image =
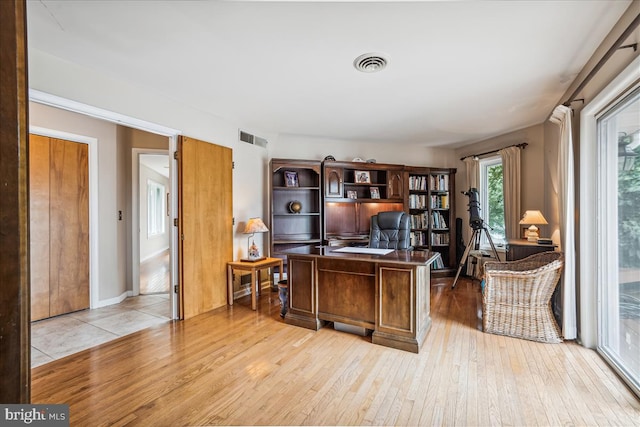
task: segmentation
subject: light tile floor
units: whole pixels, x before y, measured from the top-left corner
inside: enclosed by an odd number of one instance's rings
[[[169,294],[153,294],[127,298],[122,303],[96,309],[85,310],[35,322],[31,326],[31,343],[32,347],[31,362],[32,368],[104,343],[122,336],[169,321],[171,314]]]

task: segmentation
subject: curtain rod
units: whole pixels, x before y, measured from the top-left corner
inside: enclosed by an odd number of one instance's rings
[[[624,46],[621,44],[633,33],[640,23],[640,13],[635,18],[604,55],[600,60],[588,74],[569,97],[563,104],[565,106],[570,107],[571,103],[578,100],[576,97],[584,88],[616,51],[619,49],[632,47],[636,52],[637,48],[637,43]]]
[[[483,156],[484,155],[496,153],[505,148],[513,147],[517,147],[523,149],[529,144],[525,142],[526,143],[515,144],[505,147],[498,149],[481,153],[468,155],[461,158],[460,159],[461,161],[469,157]]]

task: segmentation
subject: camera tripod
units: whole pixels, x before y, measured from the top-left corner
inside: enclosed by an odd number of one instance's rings
[[[462,269],[466,264],[468,257],[472,247],[476,250],[478,250],[480,245],[481,237],[481,233],[484,229],[484,231],[493,251],[496,260],[499,260],[498,254],[489,232],[483,223],[478,227],[474,227],[473,233],[465,250],[462,257],[454,280],[451,289],[454,289],[456,285]]]

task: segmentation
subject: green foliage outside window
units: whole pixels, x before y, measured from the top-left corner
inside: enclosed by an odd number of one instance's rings
[[[492,237],[504,239],[505,235],[504,205],[503,184],[503,168],[502,164],[487,167],[488,195],[489,204],[488,209],[488,224]]]
[[[618,218],[619,260],[621,268],[640,268],[640,165],[636,163],[633,168],[627,171],[619,170],[618,175]],[[636,157],[638,161],[640,157]]]

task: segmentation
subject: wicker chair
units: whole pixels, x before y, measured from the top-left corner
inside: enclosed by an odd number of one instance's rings
[[[503,262],[488,262],[484,264],[485,282],[483,293],[483,332],[548,343],[557,343],[562,342],[561,332],[553,316],[550,300],[558,282],[564,265],[562,252],[542,252],[517,261]]]

